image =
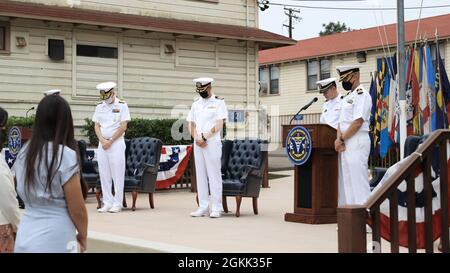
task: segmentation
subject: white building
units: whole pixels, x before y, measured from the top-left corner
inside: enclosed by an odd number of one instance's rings
[[[396,24],[388,25],[330,35],[298,41],[296,45],[260,51],[260,88],[261,104],[279,108],[279,113],[270,117],[272,141],[279,142],[281,137],[281,124],[287,124],[293,115],[304,105],[316,97],[320,100],[305,111],[303,123],[319,123],[321,108],[325,98],[317,91],[316,81],[330,77],[337,77],[336,66],[350,64],[361,64],[361,82],[368,90],[370,86],[370,74],[377,70],[377,59],[382,58],[386,55],[391,56],[396,52]],[[432,52],[435,52],[435,33],[437,29],[441,55],[445,62],[447,73],[450,69],[450,14],[421,19],[418,34],[428,39]],[[415,42],[418,20],[405,22],[406,44],[410,46]],[[342,94],[346,94],[339,83],[338,88]]]
[[[201,76],[215,77],[214,92],[224,98],[231,108],[245,109],[258,109],[259,102],[258,85],[258,50],[296,43],[288,38],[258,29],[258,6],[256,0],[175,0],[171,1],[117,0],[72,1],[42,0],[24,1],[0,1],[0,104],[13,115],[24,116],[27,109],[37,105],[45,90],[57,88],[63,90],[63,95],[70,103],[73,110],[76,128],[83,124],[83,119],[92,116],[98,97],[95,85],[103,81],[117,81],[119,96],[127,101],[133,117],[158,118],[178,117],[181,113],[172,109],[177,105],[182,105],[181,109],[189,109],[195,94],[192,79]],[[257,133],[257,111],[249,111],[246,120],[240,127],[240,132],[252,135]]]

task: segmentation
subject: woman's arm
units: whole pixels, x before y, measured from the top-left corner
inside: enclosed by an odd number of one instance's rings
[[[87,247],[87,237],[88,217],[82,193],[80,181],[80,177],[79,173],[77,173],[71,177],[68,182],[64,184],[63,188],[65,195],[66,200],[68,207],[70,217],[76,228],[78,232],[77,239],[81,247],[81,252],[85,251]]]
[[[20,220],[20,215],[18,202],[16,196],[16,192],[15,192],[12,178],[5,172],[0,171],[0,210],[4,216],[12,226],[15,233]]]

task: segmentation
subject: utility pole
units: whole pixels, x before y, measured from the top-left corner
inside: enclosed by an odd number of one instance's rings
[[[404,151],[404,144],[406,140],[407,133],[407,129],[406,100],[406,87],[405,80],[406,82],[405,59],[405,43],[404,20],[404,0],[397,0],[397,56],[398,78],[398,83],[400,114],[400,122],[399,126],[400,134],[400,158],[403,159]]]
[[[286,8],[285,6],[284,11],[285,9],[285,13],[288,17],[289,23],[288,25],[284,24],[282,25],[288,28],[289,32],[289,38],[292,38],[292,30],[294,29],[293,25],[294,21],[298,21],[297,22],[301,20],[301,17],[300,17],[296,15],[300,13],[300,10],[291,8]]]

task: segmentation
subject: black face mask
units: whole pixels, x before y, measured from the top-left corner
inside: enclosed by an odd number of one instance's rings
[[[343,81],[342,84],[342,86],[345,90],[350,91],[352,88],[353,84],[349,81]]]
[[[199,92],[199,94],[202,98],[206,99],[208,96],[208,92],[206,91],[202,91],[204,92]]]

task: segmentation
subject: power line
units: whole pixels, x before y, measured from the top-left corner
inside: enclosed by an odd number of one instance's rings
[[[379,8],[363,8],[341,7],[333,7],[315,6],[305,5],[291,4],[277,3],[271,2],[267,0],[262,0],[258,1],[258,3],[262,11],[263,11],[271,6],[277,6],[292,7],[299,8],[314,9],[331,10],[335,10],[358,11],[385,11],[390,10],[395,11],[396,9],[395,7]],[[450,7],[450,5],[437,5],[435,6],[413,7],[406,7],[403,9],[407,10],[428,9],[445,8]],[[264,7],[264,9],[261,8],[262,4]]]

